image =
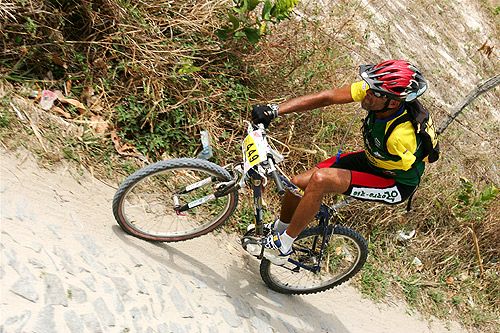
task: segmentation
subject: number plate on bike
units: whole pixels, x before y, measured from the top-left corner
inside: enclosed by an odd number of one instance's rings
[[[262,135],[262,131],[258,130],[249,133],[244,140],[242,145],[242,149],[245,163],[244,167],[245,171],[258,164],[262,162],[267,160],[267,155],[269,151],[268,145]]]

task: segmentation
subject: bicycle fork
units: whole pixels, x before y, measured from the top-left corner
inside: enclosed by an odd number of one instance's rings
[[[262,186],[262,178],[257,174],[252,174],[251,181],[253,193],[254,214],[255,224],[255,232],[250,235],[245,235],[242,239],[242,244],[243,248],[251,254],[256,256],[260,259],[263,255],[264,248],[262,244],[262,237],[264,233],[263,224]]]

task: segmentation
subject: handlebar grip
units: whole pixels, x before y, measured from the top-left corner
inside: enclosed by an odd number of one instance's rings
[[[284,186],[278,173],[277,170],[275,170],[271,172],[271,175],[277,187],[277,191],[279,195],[283,195],[285,192]]]

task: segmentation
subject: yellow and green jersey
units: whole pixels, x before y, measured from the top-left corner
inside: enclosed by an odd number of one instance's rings
[[[369,162],[376,170],[392,176],[396,181],[403,184],[417,186],[424,169],[424,163],[422,160],[423,153],[420,143],[420,138],[416,135],[415,130],[411,122],[407,121],[397,125],[386,138],[387,131],[393,122],[407,113],[404,104],[401,109],[391,117],[383,119],[377,119],[374,112],[369,112],[364,121],[363,130],[363,134],[365,146],[365,153]],[[351,94],[354,101],[360,102],[366,97],[366,92],[369,88],[365,81],[360,81],[351,85]]]

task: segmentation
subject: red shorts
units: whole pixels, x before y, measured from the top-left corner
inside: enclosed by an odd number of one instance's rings
[[[348,189],[344,194],[363,200],[376,201],[391,204],[395,204],[400,203],[407,199],[415,190],[416,186],[405,185],[397,182],[392,178],[381,174],[370,165],[364,151],[353,152],[341,154],[337,161],[337,155],[317,164],[317,168],[339,168],[351,171],[351,183]]]

